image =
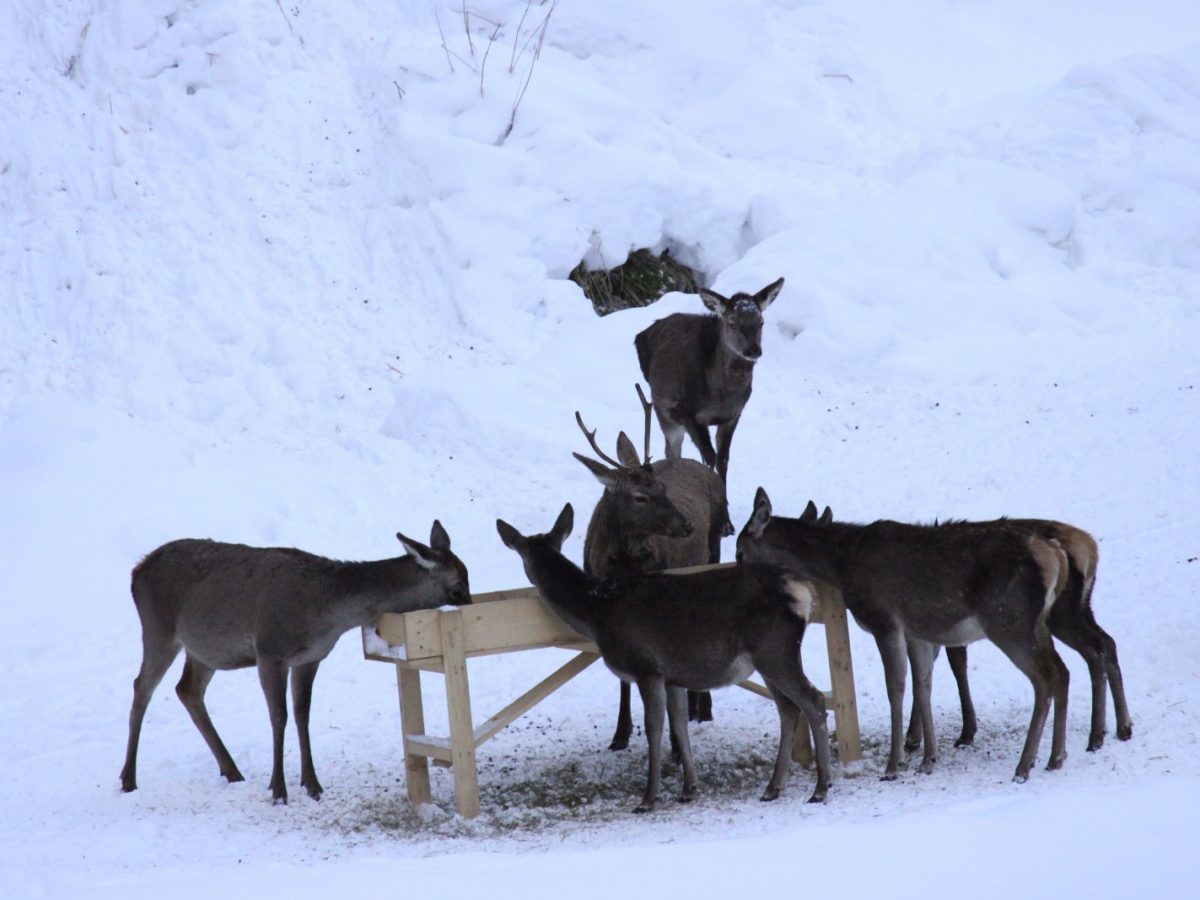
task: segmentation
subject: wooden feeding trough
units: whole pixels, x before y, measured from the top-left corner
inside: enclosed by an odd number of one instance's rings
[[[366,658],[396,665],[408,797],[414,805],[430,802],[429,760],[452,768],[458,813],[468,819],[480,813],[476,749],[600,658],[596,648],[547,609],[532,587],[474,595],[469,606],[383,615],[373,627],[363,627],[363,645]],[[476,727],[471,708],[467,660],[479,656],[541,649],[558,648],[577,651],[575,657]],[[809,623],[825,626],[832,689],[825,695],[833,712],[840,760],[846,764],[862,757],[845,607],[836,591],[820,590]],[[437,738],[426,734],[420,676],[423,671],[444,675],[450,736]],[[811,759],[808,740],[797,740],[797,756],[805,763]],[[739,686],[769,697],[763,686],[748,680]],[[700,571],[718,566],[699,566],[671,571],[679,573]]]

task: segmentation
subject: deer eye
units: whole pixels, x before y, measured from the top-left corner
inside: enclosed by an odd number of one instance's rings
[[[644,504],[648,502],[648,499],[645,495],[637,494],[633,496],[634,503],[639,504]]]

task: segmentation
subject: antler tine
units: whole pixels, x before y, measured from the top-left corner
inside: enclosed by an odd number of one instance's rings
[[[576,410],[575,415],[577,424],[587,439],[593,451],[600,459],[617,468],[625,468],[622,464],[605,454],[599,447],[595,439],[596,431],[595,429],[588,431],[583,421],[580,413]]]
[[[640,401],[643,407],[645,418],[644,453],[643,465],[648,465],[650,461],[651,421],[652,404],[647,401],[640,383],[635,383],[635,387]]]

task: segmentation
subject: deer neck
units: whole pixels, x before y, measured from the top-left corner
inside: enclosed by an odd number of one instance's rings
[[[733,351],[724,340],[718,340],[706,373],[710,388],[715,388],[723,392],[732,392],[750,385],[756,360],[749,360]]]
[[[548,550],[544,550],[524,558],[526,573],[546,604],[552,608],[557,615],[578,632],[589,639],[595,640],[596,604],[594,593],[598,580],[590,576],[560,553]]]
[[[407,556],[373,561],[340,563],[337,574],[342,586],[336,610],[331,610],[338,618],[349,622],[347,628],[371,623],[383,612],[402,612],[437,606],[441,595],[436,580],[427,577],[415,561]]]

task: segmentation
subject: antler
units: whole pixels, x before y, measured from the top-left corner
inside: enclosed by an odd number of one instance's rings
[[[650,461],[651,419],[652,404],[647,401],[640,383],[635,383],[636,390],[644,411],[645,417],[644,452],[643,465],[649,465]]]
[[[594,452],[600,459],[617,468],[625,468],[622,464],[605,454],[599,447],[595,439],[596,430],[588,431],[583,421],[580,413],[576,410],[575,415],[577,424],[587,439]]]

